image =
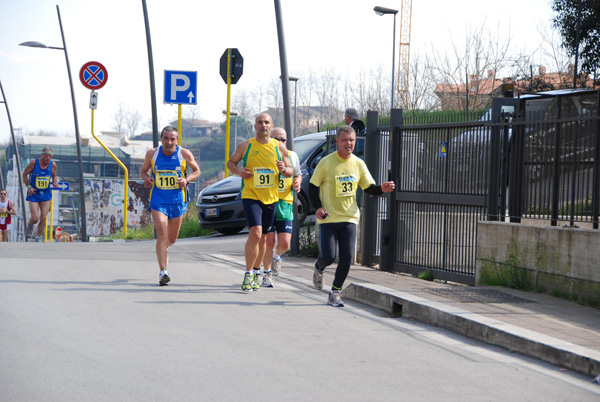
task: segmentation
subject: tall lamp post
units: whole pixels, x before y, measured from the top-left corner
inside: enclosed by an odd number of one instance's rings
[[[71,94],[75,131],[77,152],[78,168],[79,194],[79,206],[81,226],[81,238],[83,242],[87,241],[86,219],[84,186],[83,179],[83,168],[81,152],[80,137],[76,105],[72,78],[69,60],[60,13],[59,6],[57,5],[57,11],[63,46],[64,47],[57,47],[47,46],[39,42],[30,41],[19,44],[22,46],[51,49],[62,50],[64,51],[66,62]]]
[[[394,18],[393,27],[393,34],[392,69],[391,94],[391,106],[390,113],[394,106],[394,82],[395,60],[395,38],[396,16],[398,10],[391,9],[383,7],[377,6],[374,8],[375,14],[382,16],[388,14],[393,14]]]
[[[0,102],[5,104],[8,119],[10,127],[16,161],[17,174],[19,183],[19,190],[21,201],[23,224],[23,237],[25,242],[29,241],[28,240],[26,234],[27,221],[24,191],[23,190],[23,183],[21,166],[20,161],[20,157],[18,149],[18,145],[15,136],[11,118],[6,97],[4,93],[3,88],[0,81],[0,91],[2,95],[2,102]]]
[[[294,122],[293,137],[296,138],[297,132],[297,81],[300,79],[296,77],[289,76],[288,78],[289,80],[294,82],[295,86],[294,87],[295,92],[294,97]]]

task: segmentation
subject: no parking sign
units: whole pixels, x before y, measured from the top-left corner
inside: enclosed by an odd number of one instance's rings
[[[107,70],[102,64],[98,62],[93,61],[87,63],[81,68],[79,76],[82,83],[85,87],[92,90],[96,90],[102,88],[106,83],[108,76]]]

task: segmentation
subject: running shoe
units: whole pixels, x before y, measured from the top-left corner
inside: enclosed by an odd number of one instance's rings
[[[316,289],[321,290],[323,287],[323,279],[324,271],[318,269],[317,264],[317,262],[315,262],[315,267],[313,277],[313,284]]]
[[[273,274],[273,273],[269,271],[265,271],[264,274],[262,282],[262,286],[265,287],[270,287],[270,288],[274,287],[272,278]]]
[[[272,263],[272,267],[271,267],[273,275],[276,276],[278,276],[280,272],[281,268],[281,259],[280,257],[278,258],[273,258]]]
[[[35,242],[44,242],[44,241],[41,236],[38,235],[34,237],[32,241]]]
[[[251,285],[251,289],[252,291],[256,291],[260,290],[260,282],[259,284],[260,279],[260,275],[258,274],[252,274]]]
[[[27,238],[32,239],[34,238],[32,236],[33,232],[33,227],[34,225],[30,223],[28,223],[27,230],[26,229],[26,234]]]
[[[252,276],[254,276],[250,273],[246,273],[244,276],[244,280],[242,284],[241,289],[246,292],[248,292],[252,291]]]
[[[341,298],[341,290],[340,290],[335,289],[330,292],[328,299],[328,304],[334,307],[344,307],[344,304]]]
[[[159,285],[161,286],[165,286],[170,282],[170,278],[168,274],[167,270],[164,270],[160,272],[159,277]]]

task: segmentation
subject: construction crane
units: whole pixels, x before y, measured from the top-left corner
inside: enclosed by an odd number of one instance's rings
[[[408,105],[409,73],[410,51],[411,22],[412,14],[412,0],[402,0],[402,4],[400,14],[400,35],[399,48],[398,83],[396,104],[398,108],[406,109]]]

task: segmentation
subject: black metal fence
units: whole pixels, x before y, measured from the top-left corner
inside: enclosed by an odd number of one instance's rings
[[[598,229],[599,197],[600,150],[599,91],[560,97],[550,100],[545,111],[530,111],[527,104],[520,105],[521,113],[510,122],[514,138],[510,138],[510,144],[515,146],[509,149],[509,157],[502,161],[509,173],[508,194],[509,203],[508,216],[511,221],[518,222],[527,219],[547,222],[551,225],[557,225],[562,222],[572,226],[578,225]]]
[[[491,109],[483,115],[464,114],[427,121],[406,119],[400,110],[393,110],[390,125],[379,125],[377,112],[369,112],[364,159],[377,182],[390,178],[396,182],[396,189],[389,202],[367,197],[363,211],[363,264],[381,262],[382,268],[417,274],[431,269],[435,278],[474,284],[477,232],[477,223],[482,220],[497,220],[555,225],[562,221],[598,229],[600,178],[600,140],[599,105],[600,91],[584,91],[568,94],[537,95],[518,99],[504,98],[495,99]],[[380,232],[381,236],[368,236]]]

